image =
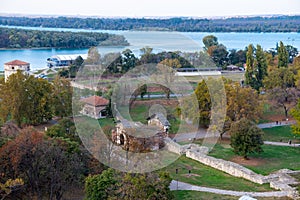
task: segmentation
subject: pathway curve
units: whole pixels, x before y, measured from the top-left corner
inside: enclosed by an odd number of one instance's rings
[[[288,120],[286,121],[282,121],[274,122],[266,123],[258,124],[257,126],[262,129],[265,128],[269,128],[282,126],[286,126],[291,125],[296,123],[296,121],[294,120]]]
[[[264,141],[264,144],[268,145],[281,146],[296,147],[300,147],[300,144],[293,143],[289,144],[290,143],[276,142],[268,141]]]
[[[289,193],[285,191],[281,191],[261,192],[249,192],[239,191],[225,190],[213,188],[197,186],[190,184],[178,181],[178,184],[176,180],[172,180],[170,187],[171,190],[188,190],[204,192],[219,194],[235,196],[243,196],[245,195],[255,197],[286,197],[288,194]]]

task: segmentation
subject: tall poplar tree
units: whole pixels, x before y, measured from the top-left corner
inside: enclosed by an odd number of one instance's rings
[[[289,59],[289,55],[287,50],[282,41],[280,41],[280,44],[278,48],[278,65],[279,69],[281,67],[288,67]]]
[[[258,44],[255,51],[253,44],[249,44],[246,56],[246,66],[247,66],[245,75],[246,79],[245,81],[247,85],[251,86],[254,89],[258,91],[262,86],[263,88],[263,80],[267,75],[267,64],[265,55],[263,50],[261,46],[259,45]]]

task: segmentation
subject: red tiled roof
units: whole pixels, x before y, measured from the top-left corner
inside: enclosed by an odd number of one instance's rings
[[[93,96],[86,98],[80,100],[83,102],[91,105],[96,107],[97,106],[105,106],[109,104],[109,100],[106,99],[102,97],[98,96]]]
[[[5,63],[5,65],[28,65],[29,63],[19,60],[15,60]]]

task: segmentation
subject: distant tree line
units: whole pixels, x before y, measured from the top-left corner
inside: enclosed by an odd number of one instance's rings
[[[72,28],[91,29],[114,30],[165,30],[187,32],[262,32],[300,32],[300,16],[285,16],[263,17],[249,17],[243,18],[239,17],[222,19],[203,19],[181,18],[157,19],[133,18],[80,18],[64,17],[46,18],[38,17],[40,18],[17,17],[4,17],[0,17],[0,25],[21,26],[46,27],[61,28]]]
[[[0,28],[0,48],[42,48],[46,47],[65,48],[88,48],[92,46],[96,46],[100,45],[105,46],[113,46],[111,45],[125,46],[129,45],[124,36],[105,33],[85,32],[70,32],[48,31],[28,30],[20,29]]]

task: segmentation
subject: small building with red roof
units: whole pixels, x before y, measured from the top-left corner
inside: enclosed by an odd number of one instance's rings
[[[7,81],[8,77],[13,74],[17,72],[19,70],[23,72],[28,73],[30,70],[30,63],[25,62],[20,60],[14,60],[9,62],[8,62],[4,64],[5,81]]]
[[[80,100],[84,105],[82,110],[81,111],[82,114],[90,117],[96,119],[105,118],[106,116],[106,108],[109,104],[109,100],[106,99],[106,98],[94,95]]]

